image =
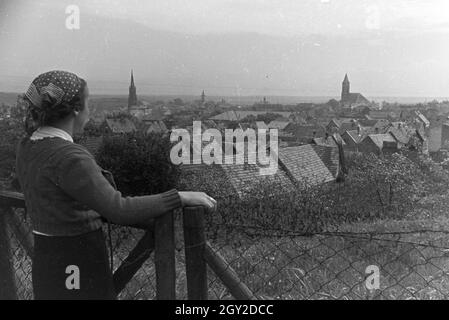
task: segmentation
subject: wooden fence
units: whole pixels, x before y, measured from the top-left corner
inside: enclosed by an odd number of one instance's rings
[[[205,237],[204,224],[204,209],[200,207],[191,207],[183,209],[183,227],[187,284],[187,299],[204,300],[208,299],[208,284],[207,280],[208,266],[222,282],[235,299],[252,300],[257,298],[239,278],[236,273],[220,254],[213,249]],[[145,230],[144,234],[113,274],[114,283],[117,294],[121,292],[154,251],[154,260],[156,272],[156,298],[160,300],[176,300],[176,273],[174,213],[170,212],[156,219],[153,227]],[[27,255],[33,257],[33,236],[27,225],[23,223],[16,213],[14,209],[19,208],[26,208],[23,194],[15,192],[0,191],[0,299],[17,299],[18,297],[15,281],[15,272],[13,264],[11,233],[12,231],[25,250]]]

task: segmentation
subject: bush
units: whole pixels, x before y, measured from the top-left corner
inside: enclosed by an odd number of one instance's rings
[[[0,132],[2,137],[0,141],[0,178],[9,178],[13,175],[15,171],[15,167],[16,151],[17,145],[20,140],[25,134],[22,121],[11,118],[10,119],[0,120]]]
[[[98,151],[97,161],[103,168],[112,172],[118,188],[124,196],[135,196],[159,193],[163,192],[175,187],[177,181],[179,176],[179,167],[171,163],[170,156],[171,143],[169,137],[155,133],[148,135],[140,133],[129,133],[129,134],[105,136],[103,142]]]

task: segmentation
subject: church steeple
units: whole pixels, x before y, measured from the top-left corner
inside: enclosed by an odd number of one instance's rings
[[[131,107],[137,105],[138,101],[137,102],[136,88],[134,83],[133,70],[131,70],[131,82],[129,87],[128,106],[128,112],[130,108]]]
[[[346,73],[343,81],[342,84],[341,100],[344,102],[349,95],[350,91],[350,83],[347,75]]]
[[[131,70],[131,86],[133,87],[136,85],[134,85],[133,70]]]
[[[204,103],[206,98],[204,90],[203,89],[201,96],[201,102]]]

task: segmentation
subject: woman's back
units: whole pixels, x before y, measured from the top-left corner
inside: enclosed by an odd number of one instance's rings
[[[97,213],[70,196],[62,189],[60,185],[78,184],[83,177],[78,177],[77,181],[61,181],[62,177],[71,177],[65,173],[75,168],[70,168],[71,163],[77,162],[77,157],[92,157],[89,153],[81,146],[57,137],[32,140],[25,138],[18,144],[16,167],[18,178],[26,199],[26,203],[32,222],[34,232],[62,236],[71,236],[95,230],[101,227],[101,216]]]

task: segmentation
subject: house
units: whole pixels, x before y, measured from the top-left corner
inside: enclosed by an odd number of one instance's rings
[[[397,142],[398,144],[398,148],[400,149],[408,145],[410,139],[410,135],[408,131],[406,126],[402,124],[397,125],[399,126],[390,126],[387,130],[387,132],[391,134]]]
[[[232,164],[225,164],[226,160],[220,166],[224,174],[240,198],[247,196],[249,191],[251,191],[251,187],[256,187],[259,183],[268,184],[275,184],[284,188],[292,188],[293,184],[289,178],[286,172],[279,168],[274,174],[266,175],[260,175],[260,169],[267,166],[263,166],[258,163],[248,163],[248,154],[245,152],[243,164],[237,164],[234,159]],[[224,158],[228,159],[230,158],[235,159],[235,155],[228,155]]]
[[[278,129],[280,131],[285,129],[290,123],[289,121],[285,121],[273,120],[267,125],[269,129]]]
[[[135,124],[128,118],[123,117],[121,118],[106,118],[104,127],[108,133],[109,132],[116,134],[135,132],[137,130]]]
[[[326,131],[324,127],[323,126],[315,125],[303,125],[290,123],[284,130],[284,132],[289,133],[298,141],[304,143],[309,143],[311,142],[313,138],[317,137],[324,136]]]
[[[345,150],[357,152],[360,150],[358,150],[359,144],[367,134],[359,128],[356,130],[348,130],[344,132],[341,136],[342,138],[345,143],[344,148],[345,146]]]
[[[359,143],[358,147],[358,151],[368,153],[382,154],[385,147],[390,151],[392,149],[397,151],[397,142],[393,136],[389,132],[384,134],[369,134]]]
[[[445,149],[448,150],[449,148],[449,123],[447,122],[440,125],[439,125],[432,127],[428,130],[428,151],[431,152],[437,152],[441,149]]]
[[[335,148],[333,147],[318,145],[312,145],[313,148],[323,162],[337,181],[342,181],[339,179],[343,178],[343,175],[347,173],[346,168],[345,161],[345,157],[344,153],[343,146]]]
[[[429,127],[430,125],[430,121],[418,110],[415,111],[416,116],[416,120],[422,123],[425,129]]]
[[[341,141],[344,146],[346,142],[342,139],[341,135],[337,133],[330,135],[326,132],[324,137],[319,137],[313,138],[311,143],[315,145],[332,147],[337,149],[339,141],[340,143]]]
[[[146,134],[155,133],[165,133],[169,131],[167,127],[163,121],[153,121],[151,122],[146,122],[147,127],[146,131],[145,129]]]
[[[266,125],[264,121],[256,121],[256,129],[263,129],[267,130],[269,129],[267,125]]]
[[[309,144],[300,146],[281,148],[279,150],[279,163],[282,168],[287,174],[289,178],[297,184],[305,186],[315,186],[330,182],[335,180],[335,176],[329,169],[320,157],[312,145]]]
[[[336,119],[335,118],[330,121],[326,127],[327,132],[330,133],[342,133],[347,130],[352,130],[356,128],[358,124],[357,120],[356,120],[352,118],[348,118]]]

